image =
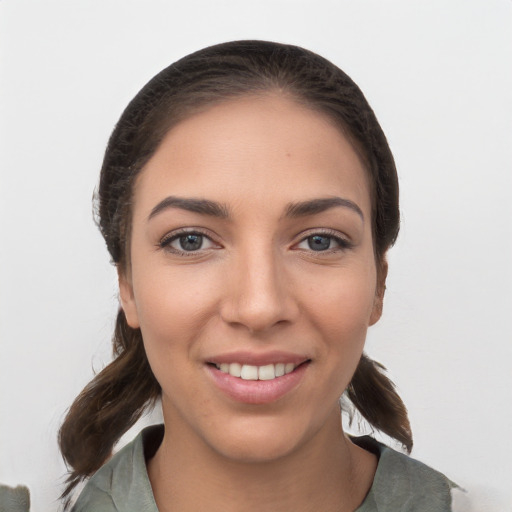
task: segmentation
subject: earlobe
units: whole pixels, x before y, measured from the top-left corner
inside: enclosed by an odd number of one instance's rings
[[[377,278],[377,284],[374,299],[372,311],[370,316],[369,325],[373,325],[379,320],[382,315],[383,307],[383,302],[386,286],[386,279],[388,271],[388,266],[387,262],[384,258],[382,262],[378,263]]]
[[[120,296],[120,300],[121,306],[125,314],[126,320],[129,326],[135,329],[140,327],[136,305],[134,297],[133,288],[132,284],[126,273],[118,268],[118,277]]]

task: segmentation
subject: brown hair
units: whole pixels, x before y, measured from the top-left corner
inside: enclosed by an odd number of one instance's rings
[[[193,113],[229,98],[277,90],[328,116],[349,138],[365,163],[370,178],[372,199],[372,229],[377,267],[384,273],[386,251],[395,242],[399,227],[398,182],[394,160],[383,132],[371,108],[357,85],[342,71],[324,58],[299,47],[261,41],[239,41],[212,46],[187,56],[160,72],[132,100],[122,115],[110,138],[101,171],[98,193],[98,224],[114,263],[123,271],[129,264],[129,245],[133,186],[138,174],[154,153],[165,135],[172,126]],[[124,313],[120,309],[113,339],[114,360],[87,385],[70,408],[59,434],[60,449],[71,470],[63,496],[67,496],[80,480],[90,475],[108,459],[116,442],[159,397],[161,389],[152,372],[144,350],[141,332],[128,326]],[[405,406],[379,364],[363,355],[347,391],[347,396],[362,415],[373,427],[398,440],[410,451],[412,444],[412,436]]]

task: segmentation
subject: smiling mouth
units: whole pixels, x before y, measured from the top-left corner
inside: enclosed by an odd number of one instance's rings
[[[236,363],[222,363],[218,364],[214,363],[209,363],[221,372],[243,380],[256,381],[258,380],[263,381],[273,380],[293,372],[298,367],[311,361],[307,360],[300,364],[288,363],[279,363],[260,366]]]

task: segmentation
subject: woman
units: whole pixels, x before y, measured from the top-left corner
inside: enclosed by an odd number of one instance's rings
[[[93,474],[74,507],[78,511],[303,510],[342,511],[450,510],[450,482],[443,475],[368,438],[352,439],[345,435],[341,424],[339,400],[343,392],[372,426],[412,449],[412,437],[405,407],[379,365],[363,354],[366,329],[380,319],[387,271],[386,252],[395,240],[399,229],[398,185],[394,162],[383,132],[360,90],[341,70],[317,55],[296,47],[258,41],[219,44],[183,58],[153,78],[127,107],[111,137],[104,160],[99,187],[99,225],[119,274],[121,304],[114,336],[115,360],[92,380],[72,405],[59,436],[62,453],[72,469],[66,496],[78,481]],[[161,399],[165,426],[150,427],[109,461],[115,442],[157,399]]]

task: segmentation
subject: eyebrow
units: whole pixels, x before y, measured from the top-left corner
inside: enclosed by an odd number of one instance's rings
[[[320,198],[289,204],[286,209],[285,216],[290,218],[306,216],[321,213],[329,209],[336,207],[342,207],[350,209],[359,215],[364,222],[364,216],[360,207],[354,202],[348,199],[335,196],[336,197]]]
[[[225,205],[211,200],[194,198],[184,198],[173,196],[169,196],[158,203],[151,211],[148,217],[148,221],[163,211],[172,208],[176,208],[204,215],[225,219],[230,217],[228,209]],[[344,207],[356,212],[364,222],[363,212],[357,204],[351,200],[335,196],[336,197],[320,198],[288,204],[285,210],[285,217],[292,218],[318,214],[335,207]]]
[[[152,210],[148,217],[148,221],[161,212],[170,208],[176,208],[185,210],[196,213],[221,218],[228,218],[229,216],[228,209],[224,205],[210,200],[193,198],[182,198],[173,196],[169,196],[157,204]]]

